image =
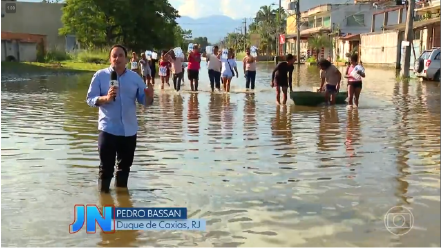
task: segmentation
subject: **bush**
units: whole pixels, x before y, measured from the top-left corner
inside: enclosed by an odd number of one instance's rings
[[[63,50],[61,50],[56,48],[52,50],[50,50],[45,54],[44,59],[45,62],[58,62],[62,61],[69,60],[72,58],[70,54]]]
[[[78,51],[74,56],[75,60],[78,60],[79,62],[88,63],[96,63],[103,64],[108,62],[109,58],[108,50],[102,49],[100,50],[86,50]]]
[[[310,57],[305,61],[309,63],[313,63],[317,62],[316,58],[314,57]]]
[[[348,61],[342,58],[338,58],[337,61],[338,62],[346,62]]]

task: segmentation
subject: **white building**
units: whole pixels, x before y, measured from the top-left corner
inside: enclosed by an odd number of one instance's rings
[[[371,32],[372,16],[375,12],[382,11],[381,4],[379,8],[372,3],[352,3],[348,4],[326,4],[317,6],[301,13],[301,54],[313,54],[308,43],[308,39],[313,36],[319,34],[328,34],[332,45],[331,47],[323,47],[319,53],[318,58],[331,56],[335,62],[337,56],[342,57],[348,51],[344,51],[345,43],[338,45],[334,38],[340,36],[352,35]],[[286,43],[286,53],[296,53],[296,24],[294,15],[287,18]],[[396,24],[400,23],[398,17],[398,13],[389,13],[387,25]],[[383,19],[377,18],[374,26],[376,30],[381,30],[384,25]],[[402,15],[401,21],[405,20],[406,14]]]

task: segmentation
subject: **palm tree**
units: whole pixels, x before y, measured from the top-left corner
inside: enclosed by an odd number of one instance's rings
[[[325,48],[330,48],[332,47],[332,43],[327,35],[319,34],[321,35],[316,35],[308,39],[308,45],[310,49],[316,52],[317,56],[318,58],[318,56],[320,49]]]

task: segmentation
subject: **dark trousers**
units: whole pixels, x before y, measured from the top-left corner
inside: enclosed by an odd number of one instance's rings
[[[209,71],[208,69],[208,74],[210,82],[211,88],[213,91],[215,86],[219,90],[220,88],[221,72],[220,72],[210,69]]]
[[[251,84],[251,89],[254,89],[255,87],[255,81],[256,75],[256,71],[247,71],[245,72],[246,82],[246,88],[249,89],[250,87],[250,82]]]
[[[98,141],[98,145],[100,161],[99,172],[99,176],[101,180],[110,180],[113,176],[115,165],[116,161],[117,168],[116,177],[128,177],[134,158],[134,154],[136,146],[137,135],[125,137],[123,136],[117,136],[101,131],[100,130]]]
[[[179,72],[181,73],[173,74],[173,81],[174,87],[176,91],[180,91],[181,83],[181,81],[183,77],[183,72]]]

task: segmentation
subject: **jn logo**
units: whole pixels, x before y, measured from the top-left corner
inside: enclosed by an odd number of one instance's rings
[[[73,223],[69,225],[69,233],[72,234],[78,232],[84,226],[84,222],[86,222],[86,234],[92,234],[96,233],[96,224],[98,224],[102,231],[109,233],[113,233],[116,231],[112,227],[112,223],[115,224],[113,219],[112,221],[112,215],[114,215],[115,208],[112,206],[104,206],[102,211],[95,205],[74,205],[74,219]]]

